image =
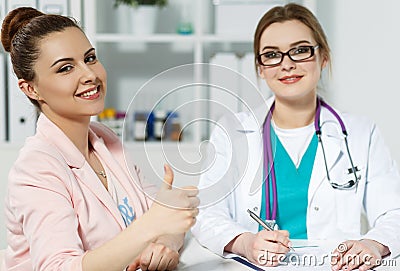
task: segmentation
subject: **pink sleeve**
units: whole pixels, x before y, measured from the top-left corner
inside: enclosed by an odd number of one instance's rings
[[[70,270],[78,271],[82,270],[82,260],[84,253],[83,245],[79,236],[78,219],[73,207],[70,183],[74,178],[68,166],[63,164],[55,158],[46,153],[35,151],[24,155],[18,159],[9,176],[9,207],[12,212],[14,222],[18,225],[22,225],[23,234],[29,244],[29,251],[34,270]],[[11,239],[9,245],[17,249],[20,244],[16,243]]]

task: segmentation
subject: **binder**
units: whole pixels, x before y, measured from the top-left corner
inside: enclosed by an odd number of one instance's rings
[[[37,5],[36,0],[7,0],[7,11],[9,11],[19,7],[28,7],[26,6],[37,8]]]
[[[5,142],[6,138],[6,119],[7,121],[6,114],[7,110],[6,105],[6,79],[5,81],[6,76],[5,67],[5,63],[4,58],[5,60],[5,56],[0,50],[0,142]]]
[[[240,80],[241,86],[242,92],[241,90],[243,100],[247,103],[250,108],[254,109],[261,105],[261,103],[267,99],[272,93],[267,84],[263,79],[257,76],[254,64],[254,53],[247,53],[240,59],[239,66],[239,72],[248,80]],[[239,105],[239,111],[248,111],[248,108],[245,107],[243,103]],[[252,82],[255,86],[250,86]]]
[[[7,56],[8,62],[7,68],[8,80],[7,94],[8,98],[8,133],[7,137],[9,142],[15,143],[19,143],[25,141],[26,137],[34,134],[36,125],[37,118],[37,114],[36,109],[23,92],[19,89],[18,85],[18,81],[12,69],[11,60],[9,56]]]
[[[216,88],[210,87],[209,96],[210,101],[209,116],[211,120],[218,120],[227,111],[231,109],[232,113],[236,112],[253,110],[259,106],[271,95],[271,91],[265,81],[257,76],[254,65],[254,53],[247,53],[243,56],[238,56],[233,53],[218,53],[210,60],[210,64],[214,64],[222,66],[226,68],[215,68],[211,67],[209,76],[210,80],[210,84],[216,84],[227,88],[231,93],[224,92],[223,90]],[[227,107],[225,108],[219,104],[221,103]]]
[[[67,15],[69,14],[68,7],[68,0],[38,0],[39,3],[38,6],[41,11],[47,14],[52,14]]]
[[[5,14],[5,7],[6,9],[5,4],[5,3],[6,2],[2,1],[0,3],[0,23],[2,24]]]
[[[6,138],[6,131],[7,127],[6,122],[7,120],[6,115],[7,111],[6,104],[6,85],[5,58],[5,54],[4,54],[2,49],[0,49],[0,142],[5,142]],[[0,23],[2,24],[5,14],[5,4],[3,0],[1,3],[0,1]]]
[[[266,12],[276,5],[283,5],[287,1],[279,0],[238,0],[213,0],[214,8],[215,33],[218,35],[244,35],[247,37],[251,38],[251,33],[254,33],[258,22]]]
[[[12,143],[19,143],[24,141],[29,136],[33,135],[35,131],[37,116],[36,110],[25,95],[18,87],[18,81],[13,71],[10,57],[8,54],[5,61],[7,64],[6,72],[7,76],[6,92],[7,114],[7,126],[6,139]],[[29,6],[37,8],[37,0],[7,0],[7,4],[6,8],[7,12],[13,9],[24,6]]]
[[[211,65],[209,69],[209,107],[210,131],[212,131],[213,121],[218,121],[224,114],[232,114],[238,112],[238,105],[240,102],[239,76],[238,72],[239,68],[239,63],[238,59],[234,53],[219,53],[209,60]],[[217,65],[219,66],[212,66]]]
[[[68,10],[69,4],[69,0],[7,0],[7,10],[9,11],[16,8],[20,7],[25,6],[33,7],[38,9],[45,13],[57,14],[64,15],[69,15],[69,8]]]
[[[1,97],[5,97],[3,103],[0,99],[0,104],[1,108],[6,108],[5,104],[7,103],[8,110],[7,110],[5,119],[7,119],[7,127],[3,127],[0,123],[0,139],[4,138],[3,137],[1,133],[4,130],[4,137],[7,141],[17,143],[22,142],[29,136],[33,135],[35,131],[38,114],[36,109],[22,91],[18,88],[18,81],[12,69],[11,61],[9,56],[7,56],[7,60],[3,60],[7,63],[7,68],[5,74],[7,79],[7,85],[3,79],[3,84],[7,87],[2,89],[4,93],[0,93]],[[6,10],[9,11],[18,7],[27,6],[37,8],[45,13],[68,15],[69,13],[69,0],[7,0]],[[6,123],[6,122],[0,119],[1,123]],[[2,83],[0,78],[0,88]]]

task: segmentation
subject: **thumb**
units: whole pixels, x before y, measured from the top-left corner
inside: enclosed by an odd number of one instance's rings
[[[168,164],[164,164],[164,183],[163,188],[166,189],[171,189],[172,187],[173,180],[174,178],[174,174],[171,168]]]
[[[126,269],[126,271],[135,271],[139,268],[140,264],[140,256],[136,258],[133,263],[130,264]]]

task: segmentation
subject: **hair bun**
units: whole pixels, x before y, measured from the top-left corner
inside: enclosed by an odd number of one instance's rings
[[[30,22],[34,18],[45,14],[33,8],[29,7],[20,7],[9,12],[5,18],[2,25],[1,34],[1,41],[6,52],[11,52],[12,41],[14,37],[18,31],[20,29]]]

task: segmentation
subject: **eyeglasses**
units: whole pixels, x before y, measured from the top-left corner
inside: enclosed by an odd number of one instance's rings
[[[314,46],[300,46],[293,48],[292,48],[285,53],[284,52],[276,51],[269,51],[258,55],[257,58],[259,64],[263,66],[274,66],[278,65],[282,62],[285,55],[287,55],[292,61],[297,62],[305,60],[310,58],[314,56],[315,50],[319,48],[319,44]]]

